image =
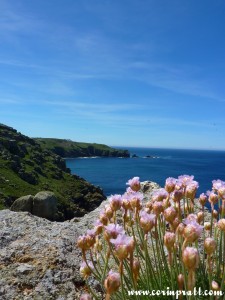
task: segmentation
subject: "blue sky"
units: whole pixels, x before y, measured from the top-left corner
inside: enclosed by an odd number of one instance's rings
[[[103,143],[111,145],[180,148],[225,149],[225,2],[221,0],[214,1],[202,0],[66,0],[40,0],[36,1],[24,0],[0,0],[0,122],[14,127],[26,135],[33,137],[51,137],[66,138],[78,141]]]

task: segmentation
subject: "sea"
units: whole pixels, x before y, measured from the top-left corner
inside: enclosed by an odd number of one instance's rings
[[[135,155],[138,157],[124,158],[119,158],[110,157],[104,158],[100,157],[80,158],[74,158],[66,159],[66,166],[71,169],[71,173],[78,175],[93,184],[101,187],[105,195],[109,196],[113,194],[121,194],[125,192],[126,188],[126,182],[131,178],[135,176],[139,176],[141,181],[154,181],[163,187],[165,183],[166,178],[171,177],[177,178],[180,175],[194,175],[194,179],[199,182],[199,187],[197,196],[201,193],[212,189],[212,180],[217,179],[225,180],[225,151],[169,149],[146,148],[122,147],[117,147],[121,149],[126,149],[130,152],[131,156]]]

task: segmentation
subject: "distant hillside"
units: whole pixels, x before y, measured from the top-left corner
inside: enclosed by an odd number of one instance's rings
[[[58,220],[70,219],[76,216],[81,216],[97,207],[105,197],[101,189],[90,184],[83,179],[75,175],[70,175],[70,170],[66,168],[64,160],[58,155],[40,145],[40,143],[18,132],[14,129],[0,123],[0,208],[10,207],[14,200],[21,196],[31,194],[33,195],[40,191],[46,190],[54,192],[58,200]]]
[[[100,157],[130,157],[129,151],[125,150],[115,149],[103,144],[74,142],[74,141],[64,139],[46,138],[35,138],[34,140],[40,144],[43,149],[51,150],[51,151],[60,156],[64,158],[66,157],[70,158],[81,157],[102,156]]]

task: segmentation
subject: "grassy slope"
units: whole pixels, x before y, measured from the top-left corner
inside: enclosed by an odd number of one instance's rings
[[[9,207],[16,198],[30,194],[35,195],[38,191],[47,190],[53,191],[59,200],[58,206],[59,214],[58,212],[59,219],[69,219],[75,216],[80,216],[98,206],[104,198],[101,190],[88,183],[84,180],[75,175],[71,175],[66,168],[64,161],[57,155],[48,150],[43,150],[38,143],[28,137],[24,136],[12,129],[4,127],[0,124],[0,208]]]

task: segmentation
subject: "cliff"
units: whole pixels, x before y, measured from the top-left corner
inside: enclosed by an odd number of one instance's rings
[[[41,145],[41,147],[45,150],[50,150],[56,154],[64,158],[87,157],[95,156],[108,157],[130,157],[130,155],[128,151],[127,150],[115,149],[103,144],[74,142],[74,141],[64,139],[46,138],[35,138],[34,140]]]
[[[0,123],[0,209],[8,208],[13,204],[14,200],[22,196],[29,195],[34,195],[41,191],[52,191],[58,199],[56,219],[61,221],[72,218],[76,216],[81,216],[97,207],[105,198],[101,189],[92,185],[76,175],[71,175],[70,170],[66,168],[65,161],[58,155],[48,149],[44,149],[38,142],[18,132],[14,129]]]

